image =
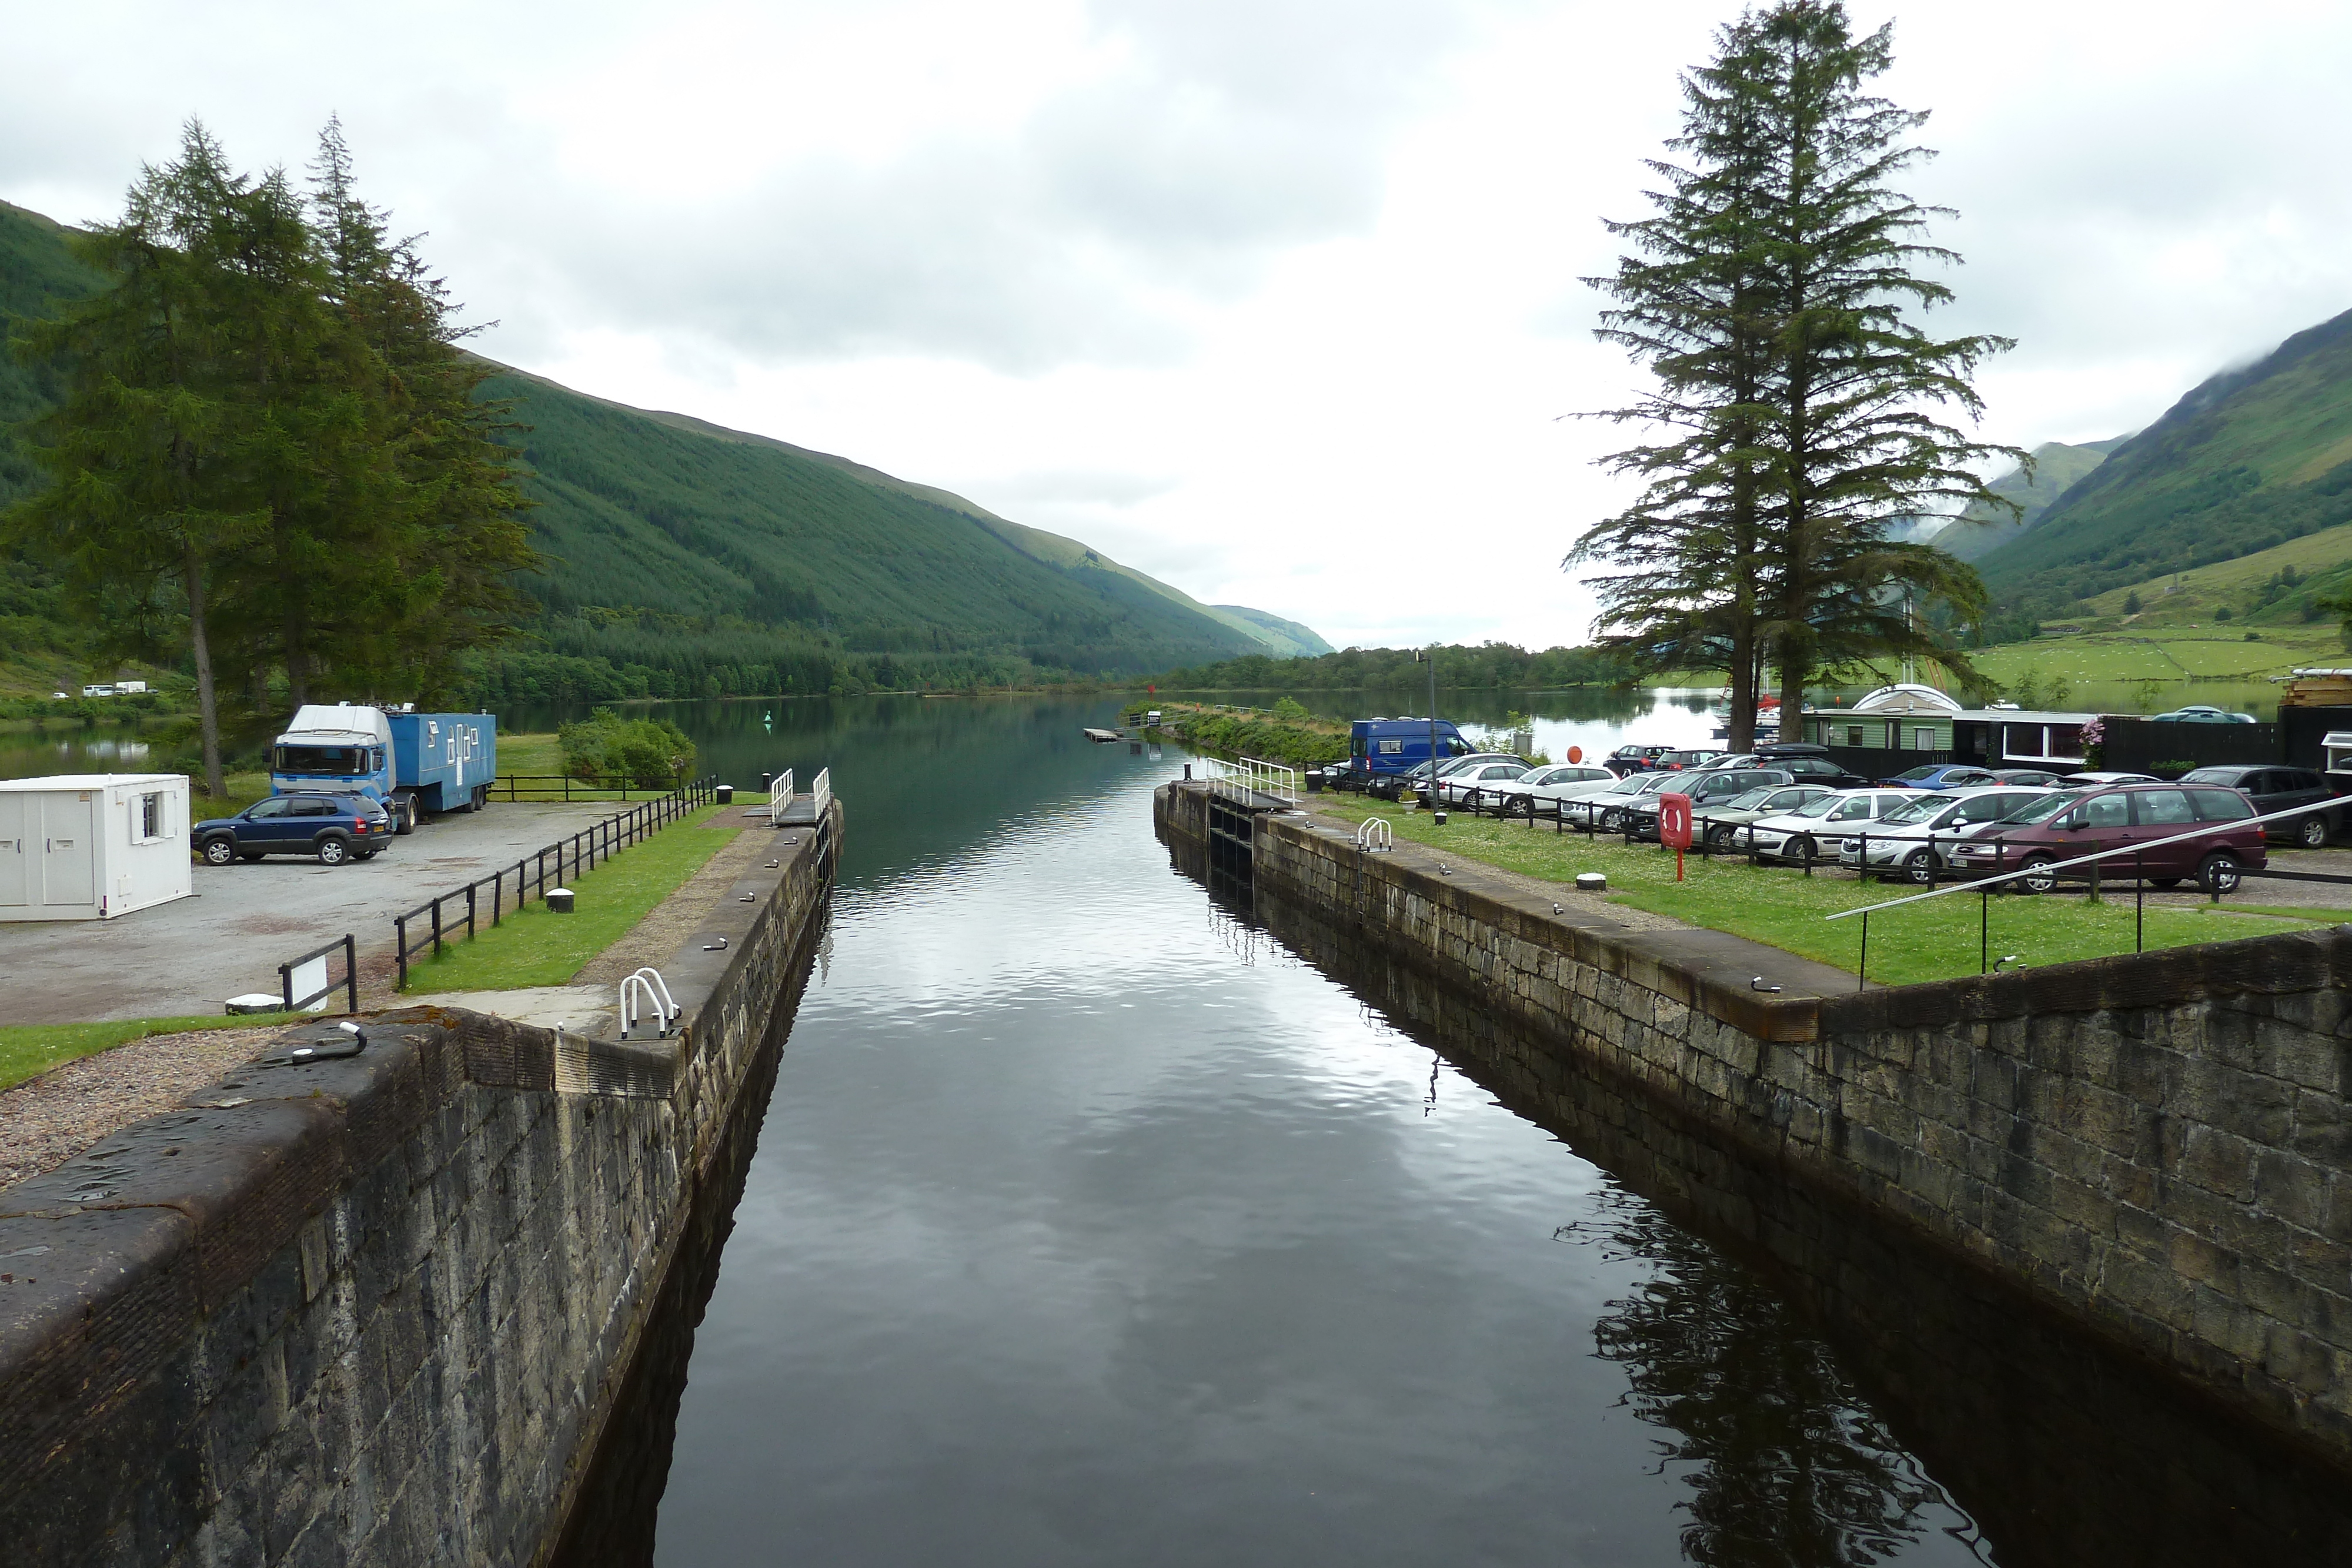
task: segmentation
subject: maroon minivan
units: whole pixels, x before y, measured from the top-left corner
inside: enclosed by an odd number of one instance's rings
[[[2013,814],[1977,838],[1953,845],[1953,862],[1965,873],[1980,877],[2015,867],[2023,871],[2016,884],[2035,894],[2052,890],[2059,877],[2046,868],[2062,860],[2141,844],[2150,845],[2142,858],[2121,854],[2100,862],[2102,880],[2123,881],[2143,873],[2152,886],[2169,889],[2190,876],[2208,893],[2232,893],[2242,881],[2242,868],[2262,869],[2267,864],[2263,829],[2251,821],[2257,813],[2246,797],[2233,789],[2190,785],[2136,784],[2044,798]]]

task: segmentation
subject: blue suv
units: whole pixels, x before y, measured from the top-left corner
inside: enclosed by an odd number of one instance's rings
[[[264,799],[235,816],[198,822],[190,835],[195,850],[209,865],[225,866],[236,860],[257,861],[269,854],[304,854],[331,867],[352,859],[366,861],[390,843],[394,832],[391,817],[381,804],[361,795],[341,793],[294,793]]]

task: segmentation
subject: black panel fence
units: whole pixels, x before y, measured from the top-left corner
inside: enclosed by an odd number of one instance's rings
[[[489,890],[488,924],[495,928],[509,910],[519,913],[534,894],[543,898],[545,894],[716,799],[717,779],[707,777],[604,820],[518,860],[510,884],[505,867],[394,917],[398,986],[406,988],[411,957],[428,950],[436,956],[461,933],[470,941],[483,918],[481,891]]]
[[[2172,775],[2202,766],[2280,764],[2286,761],[2281,724],[2218,724],[2168,722],[2125,716],[2104,717],[2100,767],[2106,770]]]

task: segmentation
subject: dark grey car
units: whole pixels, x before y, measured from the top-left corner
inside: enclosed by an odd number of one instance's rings
[[[1659,840],[1659,795],[1673,792],[1687,794],[1693,802],[1695,833],[1698,832],[1696,815],[1709,806],[1727,806],[1730,800],[1755,789],[1793,783],[1790,774],[1781,769],[1750,768],[1690,772],[1682,782],[1667,784],[1655,794],[1643,796],[1624,810],[1621,822],[1627,842]]]
[[[2181,778],[2184,784],[2221,785],[2238,789],[2252,800],[2259,815],[2307,805],[2330,809],[2264,824],[2269,838],[2314,849],[2324,847],[2341,822],[2340,807],[2322,775],[2308,769],[2279,766],[2224,765],[2198,768]]]

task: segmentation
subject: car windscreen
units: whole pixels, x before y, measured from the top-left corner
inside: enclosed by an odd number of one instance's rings
[[[2236,767],[2210,767],[2194,769],[2182,776],[2181,782],[2185,784],[2220,785],[2235,787],[2249,770]]]
[[[277,772],[293,774],[351,776],[365,772],[365,748],[299,745],[280,745],[274,748],[272,769]]]
[[[1939,800],[1933,798],[1908,801],[1887,811],[1880,820],[1889,825],[1918,824],[1935,818],[1953,805],[1949,800]]]
[[[1722,810],[1748,810],[1759,808],[1776,793],[1775,787],[1751,789],[1722,803]]]
[[[1897,779],[1907,782],[1917,782],[1926,780],[1940,770],[1940,766],[1923,766],[1909,769],[1894,776]]]
[[[2002,823],[2025,825],[2042,822],[2059,813],[2081,797],[2072,792],[2057,792],[2048,797],[2031,802],[2013,810],[2000,820]]]
[[[1806,818],[1817,818],[1825,816],[1843,803],[1848,797],[1832,793],[1806,803],[1787,814],[1794,817]]]

